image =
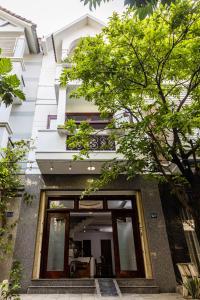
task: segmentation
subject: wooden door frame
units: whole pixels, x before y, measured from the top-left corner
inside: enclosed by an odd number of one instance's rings
[[[51,278],[49,279],[58,278],[67,278],[69,273],[68,266],[68,257],[69,241],[70,217],[69,212],[57,212],[59,213],[54,212],[50,212],[48,211],[46,215],[45,222],[43,237],[42,248],[42,257],[40,275],[41,278]],[[65,219],[65,233],[64,254],[64,262],[63,271],[47,271],[48,253],[49,240],[50,228],[50,222],[52,217],[63,218]]]
[[[92,212],[110,212],[112,215],[113,238],[114,254],[114,259],[115,265],[116,277],[137,277],[144,278],[145,276],[143,255],[139,224],[139,220],[136,201],[135,195],[128,196],[118,195],[101,195],[99,196],[91,196],[87,198],[89,199],[92,197],[93,200],[95,198],[103,201],[103,209],[93,209]],[[45,213],[44,220],[44,228],[43,233],[42,244],[40,274],[40,278],[57,278],[55,277],[51,277],[51,272],[47,273],[48,246],[49,244],[49,223],[48,216],[52,215],[64,216],[69,219],[66,222],[65,233],[65,247],[64,270],[62,276],[57,276],[60,278],[69,278],[68,254],[69,244],[70,218],[70,212],[84,212],[91,211],[91,209],[79,209],[78,204],[78,196],[68,196],[53,196],[46,197]],[[115,223],[114,218],[127,215],[132,218],[133,231],[135,246],[136,255],[136,259],[138,270],[129,272],[120,271],[120,260],[118,243],[117,228]],[[128,199],[132,201],[132,209],[108,209],[107,200],[114,200],[116,199]],[[74,209],[62,208],[49,209],[49,200],[59,200],[70,198],[74,198]]]
[[[135,204],[132,211],[112,211],[112,215],[113,237],[114,250],[115,262],[115,269],[116,277],[121,277],[128,278],[126,277],[135,278],[145,278],[144,263],[142,247],[140,232],[138,215],[137,211],[137,207]],[[119,245],[118,241],[117,226],[117,217],[131,217],[132,221],[133,233],[134,242],[135,246],[135,253],[136,257],[137,269],[136,271],[121,271],[120,262]]]

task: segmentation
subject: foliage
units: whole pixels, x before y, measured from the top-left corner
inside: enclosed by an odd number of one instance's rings
[[[195,278],[188,278],[187,281],[184,285],[187,290],[190,296],[191,294],[192,298],[193,299],[200,299],[200,279],[197,277],[193,277]]]
[[[4,280],[0,286],[0,295],[2,300],[12,299],[14,300],[18,300],[21,298],[19,297],[20,283],[22,270],[20,262],[16,261],[14,261],[13,264],[10,274],[10,280]]]
[[[8,144],[7,148],[1,149],[1,154],[2,158],[0,162],[0,226],[1,224],[0,233],[0,259],[5,259],[5,255],[11,253],[12,249],[12,230],[16,225],[16,221],[12,223],[7,223],[6,212],[8,209],[8,205],[12,203],[19,194],[19,189],[21,189],[22,197],[26,203],[30,203],[32,196],[28,194],[22,190],[23,183],[20,175],[21,169],[20,162],[24,160],[29,147],[28,142],[22,140],[17,142]]]
[[[7,106],[13,103],[14,97],[17,97],[22,100],[25,100],[25,96],[23,92],[21,91],[20,86],[21,85],[20,81],[16,75],[12,73],[12,63],[10,59],[8,58],[0,58],[0,98],[3,103]],[[1,54],[1,49],[0,52]]]
[[[125,6],[127,5],[131,7],[136,8],[136,13],[142,18],[152,13],[159,3],[166,4],[170,4],[175,1],[173,0],[124,0],[124,4]],[[84,5],[90,4],[89,5],[90,10],[92,10],[92,8],[95,8],[96,10],[97,5],[100,6],[102,2],[110,2],[110,0],[85,0],[81,0],[82,3],[84,1]]]
[[[143,6],[147,6],[149,4],[155,5],[158,1],[159,0],[124,0],[124,5],[131,5],[129,6],[138,8]],[[101,3],[104,2],[110,2],[110,0],[85,0],[81,0],[82,3],[84,1],[84,5],[90,4],[89,5],[90,8],[91,10],[93,6],[96,10],[97,4],[99,7]],[[173,1],[168,0],[164,0],[160,2],[164,4],[169,4]]]
[[[198,157],[200,153],[200,52],[200,5],[199,1],[181,0],[167,7],[160,5],[149,18],[139,19],[130,8],[121,16],[115,13],[110,20],[108,26],[103,29],[102,33],[94,37],[83,38],[71,58],[72,68],[63,70],[60,80],[63,85],[72,80],[81,80],[82,84],[71,93],[71,97],[77,98],[84,97],[88,101],[96,105],[103,116],[110,114],[115,116],[107,128],[117,145],[116,158],[104,166],[100,180],[94,181],[91,188],[96,189],[123,172],[129,180],[137,174],[149,175],[160,178],[164,178],[176,192],[182,204],[191,211],[199,222],[200,210],[199,196],[200,172]],[[75,123],[70,119],[66,124],[66,129],[70,131],[73,135],[70,140],[73,146],[82,144],[84,150],[79,154],[84,158],[90,154],[88,147],[88,136],[96,131],[87,124],[75,129]],[[190,199],[182,193],[183,189],[190,194]],[[125,159],[116,159],[121,156]]]

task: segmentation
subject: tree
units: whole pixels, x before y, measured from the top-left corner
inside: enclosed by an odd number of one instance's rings
[[[11,254],[13,248],[12,233],[13,228],[16,226],[17,221],[11,222],[7,222],[7,217],[6,213],[10,206],[12,208],[13,201],[21,194],[22,198],[27,204],[31,203],[33,196],[24,191],[20,163],[25,159],[29,146],[29,142],[22,140],[14,143],[10,140],[6,148],[0,149],[1,160],[0,161],[0,261],[6,259],[7,255]],[[6,106],[6,107],[12,104],[15,97],[17,97],[22,100],[25,100],[25,96],[20,88],[21,82],[15,74],[12,74],[12,64],[10,58],[0,58],[0,106],[3,102]],[[0,286],[0,298],[5,299],[20,299],[19,295],[21,271],[21,267],[20,262],[14,260],[9,276],[9,280],[4,280]]]
[[[6,212],[10,204],[12,207],[12,201],[14,201],[16,197],[19,197],[19,191],[22,197],[26,203],[30,203],[32,196],[26,193],[23,188],[23,183],[21,175],[21,168],[20,163],[24,160],[29,147],[27,142],[22,140],[17,142],[11,143],[8,144],[7,148],[4,148],[0,151],[2,158],[0,162],[0,260],[5,259],[6,255],[12,253],[12,237],[11,233],[13,228],[16,226],[16,222],[10,223],[7,222]]]
[[[135,8],[144,7],[150,4],[151,5],[156,5],[158,2],[158,0],[124,0],[124,5],[130,5],[132,7],[137,7]],[[92,7],[96,8],[97,4],[99,7],[101,3],[104,2],[110,2],[110,0],[85,0],[81,0],[82,3],[84,1],[84,5],[90,4],[89,5],[90,9],[92,9]],[[173,1],[169,0],[162,0],[161,3],[164,4],[169,4]]]
[[[136,9],[137,14],[142,18],[152,13],[153,11],[159,3],[166,4],[168,5],[175,1],[173,0],[124,0],[124,4],[125,6],[127,5]],[[89,5],[90,10],[92,10],[92,8],[95,8],[96,10],[97,5],[100,6],[102,2],[110,2],[110,0],[81,0],[81,2],[84,1],[84,5],[90,4]]]
[[[23,141],[13,143],[9,143],[7,148],[0,149],[1,158],[0,163],[0,259],[4,258],[5,254],[11,252],[12,248],[12,241],[10,233],[12,229],[16,224],[7,224],[6,211],[9,203],[11,199],[16,197],[18,193],[18,188],[21,187],[21,180],[19,174],[20,168],[19,163],[25,156],[28,146],[27,142]],[[0,104],[3,103],[7,106],[11,105],[13,102],[15,96],[23,100],[25,99],[25,95],[20,88],[21,83],[16,74],[12,74],[12,61],[8,58],[0,58]],[[28,202],[31,196],[24,193],[24,197]],[[1,48],[0,51],[1,54]]]
[[[16,75],[11,73],[12,69],[12,63],[10,59],[8,58],[0,58],[0,103],[2,102],[7,106],[13,103],[14,97],[17,97],[22,100],[26,100],[25,99],[24,93],[21,91],[20,87],[21,83],[17,76]],[[1,54],[1,50],[0,48],[0,52]]]
[[[104,165],[100,179],[93,182],[91,189],[95,190],[104,184],[114,179],[121,173],[125,174],[129,180],[138,175],[155,177],[168,182],[171,188],[176,194],[182,206],[190,212],[194,219],[197,236],[200,242],[200,167],[199,163],[200,147],[200,51],[200,5],[199,1],[181,0],[169,7],[159,6],[149,18],[139,19],[131,8],[121,17],[115,13],[108,24],[98,36],[83,38],[75,50],[71,60],[72,65],[71,69],[63,69],[60,81],[65,86],[69,80],[81,80],[80,86],[72,92],[71,96],[76,98],[83,97],[90,102],[96,104],[103,117],[109,114],[115,116],[107,128],[111,133],[109,137],[117,142],[116,159]],[[85,121],[78,128],[73,120],[68,120],[65,127],[73,135],[68,140],[68,145],[82,147],[80,154],[83,158],[90,155],[90,148],[89,135],[96,132]],[[124,160],[117,160],[117,154],[123,155]]]

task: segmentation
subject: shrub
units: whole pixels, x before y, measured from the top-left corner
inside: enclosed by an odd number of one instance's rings
[[[187,290],[189,294],[190,295],[191,295],[193,299],[200,299],[200,279],[197,277],[193,277],[195,278],[189,278],[185,284],[184,285]]]

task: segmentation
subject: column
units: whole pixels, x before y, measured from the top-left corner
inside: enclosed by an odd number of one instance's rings
[[[59,91],[58,107],[57,110],[57,126],[60,125],[64,125],[65,123],[65,119],[66,103],[66,88],[61,88],[60,86]]]

